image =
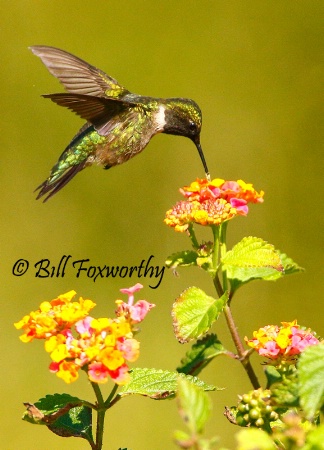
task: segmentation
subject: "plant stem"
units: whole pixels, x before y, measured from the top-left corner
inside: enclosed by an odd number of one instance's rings
[[[110,408],[111,404],[111,402],[118,388],[118,385],[115,383],[113,388],[110,394],[105,402],[105,405],[107,409]]]
[[[216,275],[217,277],[217,271],[219,263],[219,256],[220,236],[220,227],[218,226],[212,226],[213,237],[214,239],[213,258],[213,268]]]
[[[260,385],[257,378],[253,368],[249,360],[249,354],[245,350],[242,342],[238,333],[238,331],[234,321],[230,307],[227,304],[224,309],[224,312],[230,333],[238,353],[239,359],[243,366],[249,378],[254,389],[259,389]]]
[[[96,443],[95,450],[101,450],[102,448],[103,440],[104,424],[105,414],[107,409],[100,389],[97,383],[92,382],[91,384],[95,393],[97,401],[97,415],[96,438]]]
[[[187,231],[193,247],[196,251],[199,247],[199,244],[195,234],[194,229],[192,224],[189,224],[188,230]]]
[[[241,362],[249,378],[254,389],[258,389],[260,385],[254,371],[249,359],[249,355],[245,350],[243,343],[240,337],[236,326],[234,320],[229,303],[229,302],[225,305],[224,312],[225,316],[230,333],[238,354],[240,362]],[[214,257],[216,253],[216,244],[219,249],[217,252],[217,259],[213,261],[215,270],[221,263],[218,259],[224,257],[226,253],[226,239],[227,223],[225,222],[218,227],[218,235],[213,229],[215,241],[214,242]],[[222,286],[216,272],[214,280],[214,284],[218,294],[228,291],[228,286],[227,271],[222,268]]]
[[[219,241],[220,251],[220,258],[224,257],[226,253],[226,236],[227,226],[227,222],[225,222],[219,227],[220,229],[220,237]],[[223,290],[225,293],[228,289],[228,285],[227,272],[226,270],[222,270],[223,286]]]

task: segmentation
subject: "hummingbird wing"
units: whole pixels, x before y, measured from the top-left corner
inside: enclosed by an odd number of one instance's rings
[[[98,97],[107,97],[120,98],[130,92],[111,77],[104,72],[91,65],[79,58],[67,52],[54,47],[44,46],[32,46],[30,48],[33,53],[40,58],[52,75],[59,79],[68,92],[76,94],[90,95]]]
[[[121,114],[127,112],[129,117],[132,117],[131,110],[136,108],[136,114],[138,114],[138,108],[140,108],[140,104],[133,102],[123,101],[116,99],[97,97],[86,95],[57,93],[59,94],[47,94],[42,97],[49,98],[58,105],[66,107],[74,112],[78,115],[92,124],[100,135],[108,135],[116,125]]]

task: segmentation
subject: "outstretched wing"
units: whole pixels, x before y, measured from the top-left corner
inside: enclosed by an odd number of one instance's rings
[[[77,57],[67,52],[54,47],[44,46],[33,46],[29,48],[36,56],[40,57],[42,61],[48,69],[50,73],[56,77],[64,86],[68,92],[76,94],[90,95],[98,97],[106,97],[120,98],[130,92],[119,84],[116,80],[100,70]]]
[[[135,108],[139,106],[137,103],[123,101],[115,99],[76,94],[63,94],[50,94],[44,95],[45,98],[49,98],[58,105],[66,107],[74,112],[92,124],[100,135],[108,135],[109,133],[115,125],[114,117],[117,119],[122,113],[127,111],[130,112]]]

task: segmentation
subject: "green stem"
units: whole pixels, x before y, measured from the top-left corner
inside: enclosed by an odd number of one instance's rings
[[[220,227],[218,226],[212,226],[213,238],[213,255],[212,259],[214,275],[214,279],[213,280],[215,288],[219,297],[221,297],[224,293],[223,288],[221,284],[218,276],[219,256],[220,234]]]
[[[223,297],[222,296],[224,293],[222,286],[218,277],[218,274],[216,274],[213,280],[216,291],[219,297]]]
[[[213,251],[213,268],[216,275],[217,275],[217,271],[219,263],[219,256],[220,236],[220,227],[218,226],[211,226],[213,234],[214,242],[213,241],[214,246]]]
[[[107,409],[100,389],[97,383],[91,382],[92,387],[95,393],[97,401],[97,415],[96,438],[96,443],[95,450],[100,450],[102,449],[103,441],[104,423],[105,415]]]
[[[227,222],[224,222],[220,227],[220,238],[219,242],[220,250],[220,258],[223,258],[225,255],[227,250],[226,249],[226,236],[227,226]],[[223,287],[223,291],[226,292],[228,289],[228,285],[227,272],[226,270],[222,270]]]
[[[113,388],[110,394],[105,402],[105,405],[107,409],[110,408],[112,400],[118,388],[118,385],[115,383]]]
[[[190,223],[187,231],[189,235],[193,248],[196,250],[199,248],[199,244],[197,239],[195,233],[192,223]]]

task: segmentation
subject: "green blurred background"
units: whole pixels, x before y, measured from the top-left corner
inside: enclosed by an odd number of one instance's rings
[[[63,255],[71,254],[74,259],[89,258],[94,265],[137,265],[154,254],[153,264],[162,265],[169,253],[190,247],[186,236],[175,232],[163,224],[164,213],[179,199],[178,188],[205,174],[195,147],[188,139],[164,135],[156,136],[143,153],[126,164],[108,171],[93,167],[81,173],[65,188],[46,204],[36,201],[32,190],[48,176],[49,170],[82,123],[77,116],[39,97],[43,93],[64,92],[61,86],[26,47],[38,44],[57,46],[75,54],[105,71],[133,92],[160,97],[192,97],[203,110],[202,144],[212,177],[235,179],[241,178],[266,192],[264,205],[251,206],[249,217],[236,219],[229,227],[229,246],[248,234],[261,237],[272,243],[306,268],[306,272],[274,283],[253,282],[238,294],[232,310],[243,337],[264,324],[296,319],[323,334],[322,306],[319,300],[322,289],[321,215],[322,185],[321,114],[323,85],[323,1],[170,1],[37,1],[1,1],[1,149],[1,330],[2,334],[1,395],[2,402],[1,447],[5,449],[88,449],[86,441],[59,438],[42,427],[32,426],[20,420],[24,401],[33,402],[48,393],[63,392],[93,400],[92,390],[84,377],[70,387],[47,370],[49,360],[41,341],[22,345],[12,324],[45,300],[72,289],[98,303],[95,316],[111,315],[120,289],[141,281],[145,286],[140,295],[157,305],[142,326],[140,366],[173,370],[189,346],[178,344],[173,336],[170,310],[174,299],[186,286],[197,285],[213,296],[213,285],[206,274],[194,268],[180,270],[180,278],[167,271],[158,290],[149,289],[149,279],[102,279],[95,282],[84,277],[77,279],[71,270],[62,278],[35,278],[34,263],[46,257],[55,266]],[[105,448],[173,449],[172,434],[175,428],[184,428],[177,414],[175,402],[131,397],[121,402],[107,414]],[[218,358],[201,375],[205,381],[228,389],[210,394],[215,407],[206,434],[222,436],[222,446],[235,447],[233,434],[238,430],[223,418],[223,406],[235,404],[238,394],[251,389],[242,368],[232,361]],[[12,266],[20,257],[31,261],[28,273],[20,278],[12,276]],[[226,346],[233,348],[223,319],[213,327]],[[254,362],[263,381],[260,361],[255,357]],[[103,387],[107,395],[111,384]]]

